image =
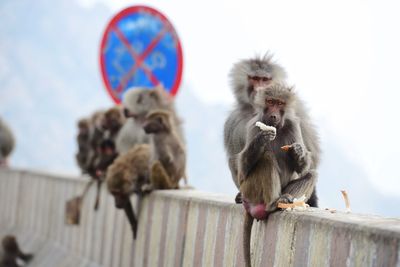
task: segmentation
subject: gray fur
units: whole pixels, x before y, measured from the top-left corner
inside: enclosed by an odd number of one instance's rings
[[[256,57],[252,59],[243,60],[235,64],[230,72],[231,86],[237,102],[233,110],[229,115],[224,126],[224,144],[227,155],[229,167],[231,172],[234,183],[239,189],[239,184],[237,178],[237,163],[238,153],[243,150],[246,137],[245,133],[246,125],[250,119],[254,116],[256,107],[255,98],[255,92],[249,92],[249,87],[248,76],[258,75],[272,78],[271,87],[279,83],[284,83],[286,76],[285,70],[275,62],[273,62],[271,54],[267,54],[263,57]],[[311,168],[315,169],[319,166],[320,150],[319,139],[315,129],[307,112],[304,103],[299,100],[294,106],[294,111],[297,117],[301,118],[300,127],[305,146],[312,154]],[[268,90],[264,90],[266,93]]]
[[[0,118],[0,161],[2,161],[9,157],[15,146],[15,138],[12,131],[11,130],[4,120]]]
[[[296,112],[297,105],[300,101],[296,95],[291,89],[281,85],[276,85],[258,91],[255,97],[257,104],[254,115],[246,125],[246,139],[244,148],[239,154],[237,160],[239,184],[241,196],[236,198],[244,200],[246,210],[246,216],[244,221],[243,240],[243,247],[246,267],[251,267],[251,257],[250,248],[253,219],[249,210],[246,206],[264,204],[268,214],[276,210],[278,203],[290,201],[294,198],[301,198],[304,194],[307,200],[315,194],[314,190],[317,179],[317,173],[311,168],[312,152],[308,151],[304,143],[300,125],[301,119]],[[281,121],[277,122],[276,131],[259,129],[255,124],[259,122],[267,124],[271,113],[267,110],[271,108],[265,104],[266,97],[270,95],[283,97],[278,99],[283,101],[290,99],[285,105],[275,112],[283,112]],[[280,148],[286,145],[291,145],[287,152]]]
[[[230,73],[231,86],[235,95],[236,99],[239,104],[251,104],[252,100],[250,95],[248,94],[247,89],[249,85],[248,82],[248,76],[255,76],[266,77],[272,79],[272,82],[281,82],[285,81],[287,77],[286,72],[280,65],[273,61],[273,57],[271,53],[267,53],[263,56],[257,56],[251,59],[242,60],[235,64],[234,65]]]
[[[140,88],[135,88],[127,91],[123,98],[123,106],[136,118],[130,118],[126,120],[126,122],[121,129],[116,140],[116,146],[117,150],[120,154],[124,154],[137,144],[148,144],[150,140],[142,128],[142,123],[147,113],[156,109],[165,109],[173,112],[173,119],[178,128],[178,133],[182,141],[183,139],[183,133],[180,120],[176,115],[173,98],[161,87],[149,88],[142,87]]]

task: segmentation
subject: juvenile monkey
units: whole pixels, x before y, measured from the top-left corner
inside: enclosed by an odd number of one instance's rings
[[[117,157],[107,170],[106,177],[106,181],[109,192],[113,195],[116,208],[120,209],[124,209],[126,215],[130,223],[132,230],[134,239],[136,239],[137,225],[137,219],[130,200],[130,196],[135,193],[140,197],[145,193],[147,193],[147,188],[150,188],[149,171],[150,148],[148,144],[140,144],[142,145],[137,145],[124,154]]]
[[[224,144],[227,155],[229,167],[235,184],[239,188],[237,159],[240,151],[242,151],[245,145],[246,135],[246,126],[249,120],[253,117],[256,107],[254,102],[257,91],[266,89],[277,83],[283,83],[286,79],[286,73],[284,69],[273,60],[271,55],[267,53],[265,56],[240,61],[234,65],[230,73],[231,81],[231,85],[237,102],[235,107],[227,119],[224,126]],[[295,105],[295,112],[297,116],[301,118],[300,127],[305,146],[312,154],[311,166],[315,169],[318,167],[320,154],[319,139],[302,102]],[[308,205],[317,207],[317,197],[314,190],[312,197],[308,201]]]
[[[33,255],[31,254],[27,254],[22,252],[19,246],[15,237],[16,236],[8,235],[2,239],[3,254],[1,259],[0,260],[0,267],[19,267],[18,262],[17,264],[17,259],[21,259],[25,262],[29,262],[33,257]]]
[[[15,146],[15,138],[12,131],[11,130],[8,126],[2,119],[0,116],[0,167],[3,165],[7,165],[7,159],[13,150]]]
[[[158,86],[154,88],[136,88],[129,90],[124,94],[123,99],[124,114],[127,119],[119,133],[116,142],[117,151],[120,153],[125,153],[136,144],[149,143],[149,136],[145,134],[142,124],[148,112],[157,109],[166,109],[173,112],[173,119],[178,128],[178,132],[181,139],[183,142],[183,133],[180,120],[176,115],[175,111],[174,102],[171,96],[164,90],[162,86]]]
[[[300,125],[303,119],[297,115],[297,105],[302,104],[292,88],[277,84],[261,90],[256,93],[254,101],[256,114],[249,121],[246,127],[246,138],[244,149],[239,153],[238,162],[238,180],[240,184],[240,190],[243,204],[246,210],[246,214],[244,226],[244,247],[246,266],[251,266],[250,251],[250,244],[251,230],[254,218],[259,220],[266,219],[270,213],[276,210],[279,202],[292,202],[294,198],[299,198],[304,195],[309,200],[317,181],[317,176],[312,164],[312,153],[305,146]],[[266,125],[263,130],[256,125],[256,121]],[[290,145],[288,152],[281,150],[281,147],[286,145]]]
[[[115,144],[117,136],[124,123],[125,119],[122,113],[122,110],[118,107],[113,107],[108,109],[101,118],[101,124],[103,131],[103,133],[94,165],[95,165],[96,171],[97,176],[103,176],[105,172],[108,167],[118,155]]]
[[[185,169],[186,165],[186,157],[185,148],[178,136],[177,129],[175,125],[173,114],[167,110],[156,110],[151,112],[147,115],[143,125],[144,130],[146,133],[151,135],[150,148],[151,146],[150,169],[150,178],[153,186],[157,189],[175,189],[179,187],[179,182],[181,178],[186,179]]]

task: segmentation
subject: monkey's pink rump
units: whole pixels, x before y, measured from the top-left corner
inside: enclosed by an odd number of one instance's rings
[[[266,219],[268,214],[267,213],[266,211],[267,207],[265,204],[261,203],[257,204],[249,203],[247,200],[243,199],[243,205],[246,211],[254,218],[258,220],[262,220]]]

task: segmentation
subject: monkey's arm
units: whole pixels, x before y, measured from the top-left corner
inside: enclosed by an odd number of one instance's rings
[[[256,131],[253,138],[250,138],[251,141],[247,143],[244,149],[239,155],[238,161],[239,171],[239,181],[248,177],[250,173],[256,165],[260,158],[265,152],[269,143],[270,138],[268,132],[262,131],[257,129],[252,132]]]
[[[294,169],[299,175],[303,174],[303,172],[309,169],[311,164],[312,159],[311,156],[311,152],[308,151],[302,143],[293,143],[289,148],[289,149],[288,153],[291,160],[291,163]]]

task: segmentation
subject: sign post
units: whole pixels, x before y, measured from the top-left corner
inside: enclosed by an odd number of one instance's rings
[[[134,87],[152,87],[162,84],[165,89],[174,97],[177,92],[181,81],[183,66],[183,58],[181,44],[179,39],[172,25],[165,16],[158,11],[152,8],[144,6],[133,6],[123,10],[113,17],[107,26],[101,42],[100,55],[100,62],[102,77],[107,90],[115,103],[119,104],[125,91],[129,88]]]

